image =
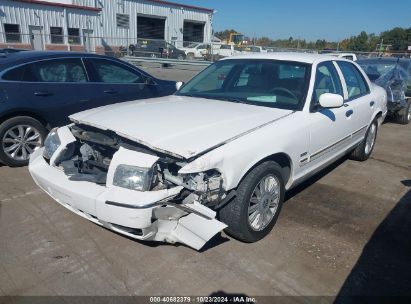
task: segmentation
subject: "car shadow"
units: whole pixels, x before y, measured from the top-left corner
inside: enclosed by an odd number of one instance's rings
[[[378,227],[364,248],[360,257],[342,287],[335,301],[336,304],[355,303],[359,302],[366,303],[375,303],[377,299],[374,297],[407,297],[407,299],[403,298],[397,298],[391,302],[400,303],[403,299],[410,304],[411,298],[411,189],[404,195],[394,208]],[[401,183],[411,188],[411,180],[406,180]],[[390,299],[386,299],[385,303],[390,303]],[[365,297],[360,299],[357,297]]]

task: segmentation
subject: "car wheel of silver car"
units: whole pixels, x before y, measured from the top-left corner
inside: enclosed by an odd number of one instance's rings
[[[351,159],[359,161],[366,161],[370,157],[373,150],[374,149],[378,131],[378,122],[376,118],[369,127],[366,133],[364,140],[351,152],[350,157]]]
[[[227,205],[222,208],[219,212],[220,220],[229,226],[226,230],[228,234],[244,242],[255,242],[262,239],[273,229],[281,210],[285,192],[284,183],[282,175],[282,168],[276,163],[272,161],[268,161],[261,164],[250,171],[240,184],[237,190],[237,196]]]
[[[411,99],[408,99],[406,107],[404,108],[399,112],[398,111],[397,121],[398,123],[406,125],[410,123],[411,121]]]
[[[28,164],[31,153],[40,148],[43,144],[46,135],[46,131],[43,125],[38,121],[30,117],[15,117],[7,120],[0,125],[0,161],[9,166],[14,167],[23,166]]]

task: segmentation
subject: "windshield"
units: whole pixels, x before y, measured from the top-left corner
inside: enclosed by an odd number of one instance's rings
[[[309,79],[310,64],[285,61],[249,59],[234,59],[220,61],[212,65],[202,72],[181,88],[177,95],[221,100],[229,102],[243,103],[252,105],[294,110],[298,110],[302,108],[307,94]]]

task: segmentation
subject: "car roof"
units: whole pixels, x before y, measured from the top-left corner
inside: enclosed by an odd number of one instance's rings
[[[66,52],[48,51],[23,51],[25,52],[20,52],[8,54],[4,57],[0,57],[0,71],[8,68],[14,66],[34,61],[46,59],[60,58],[77,57],[102,58],[106,58],[113,59],[113,57],[104,56],[100,55],[78,52],[72,52],[64,51]]]
[[[221,60],[226,60],[249,59],[267,59],[272,60],[291,61],[305,63],[312,64],[318,61],[333,60],[333,61],[338,60],[345,61],[344,59],[333,57],[335,56],[329,56],[322,54],[305,53],[299,52],[273,52],[269,53],[252,54],[246,55],[240,55],[233,57],[229,57]]]

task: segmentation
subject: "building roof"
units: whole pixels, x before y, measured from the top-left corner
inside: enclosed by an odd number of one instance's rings
[[[52,2],[45,1],[39,0],[15,0],[15,1],[27,3],[43,5],[69,8],[86,10],[95,11],[102,11],[100,10],[102,9],[93,7],[87,6],[83,6],[71,4]],[[203,11],[208,13],[212,13],[215,11],[212,9],[206,8],[192,5],[182,4],[170,1],[160,0],[147,0],[147,1],[156,3],[164,5],[169,5],[177,7]]]
[[[185,8],[197,10],[204,11],[209,13],[213,13],[214,11],[214,9],[212,9],[196,6],[184,4],[182,4],[174,2],[162,0],[148,0],[148,1],[160,4],[175,6],[183,8]]]
[[[99,12],[102,10],[99,8],[91,7],[87,6],[83,6],[71,4],[61,3],[52,2],[37,0],[15,0],[13,1],[26,3],[33,4],[43,5],[50,6],[55,6],[59,7],[76,9],[92,11]]]

